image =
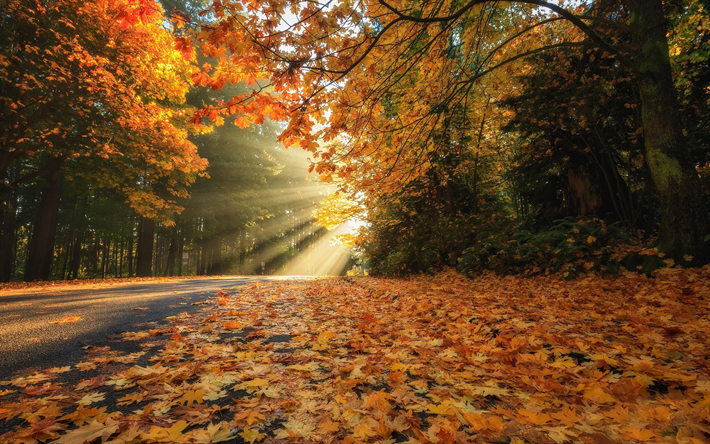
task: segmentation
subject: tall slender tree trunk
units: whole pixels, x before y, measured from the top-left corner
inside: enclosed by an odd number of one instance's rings
[[[244,228],[239,231],[239,268],[240,272],[243,272],[243,266],[245,261],[246,251],[246,229]]]
[[[645,155],[658,195],[661,212],[661,225],[657,248],[676,259],[681,259],[685,255],[695,256],[697,264],[710,259],[708,244],[703,241],[708,229],[708,215],[702,199],[701,186],[697,171],[692,161],[683,129],[677,95],[672,76],[667,37],[667,29],[662,0],[625,0],[632,12],[631,29],[636,50],[635,61],[642,75],[638,83],[641,101],[645,144]]]
[[[82,208],[78,220],[73,221],[72,234],[72,252],[69,273],[72,279],[77,279],[79,274],[81,261],[82,244],[84,235],[84,231],[85,229],[82,222],[85,216],[88,203],[88,197],[84,197]]]
[[[71,261],[70,270],[71,279],[77,279],[79,274],[81,261],[82,241],[83,236],[83,232],[77,229],[75,235],[74,242],[72,246],[72,257]]]
[[[16,216],[18,201],[18,191],[14,189],[4,195],[4,199],[1,203],[0,214],[0,282],[9,282],[13,277],[15,266],[14,260],[15,246]],[[10,177],[10,183],[12,180],[12,171]]]
[[[222,235],[216,234],[209,242],[211,245],[212,254],[211,255],[211,262],[209,270],[209,275],[218,275],[222,273],[222,257],[221,253],[222,243]]]
[[[167,256],[167,260],[166,269],[164,275],[167,276],[174,276],[175,266],[176,257],[178,249],[178,227],[176,226],[171,229],[171,234],[170,243]]]
[[[24,281],[49,280],[51,263],[53,259],[60,199],[61,193],[61,183],[60,164],[57,165],[48,176],[40,200],[29,246],[28,259],[25,265]]]
[[[183,264],[184,242],[184,235],[180,229],[179,241],[178,258],[178,276],[182,276],[183,274]]]
[[[134,253],[133,255],[134,247],[134,232],[135,222],[133,216],[130,219],[130,227],[128,241],[127,262],[128,260],[128,277],[133,277],[133,263]]]
[[[149,218],[141,217],[138,228],[138,234],[136,266],[136,277],[152,277],[153,250],[155,227],[155,222]]]
[[[110,248],[111,242],[110,238],[104,239],[101,258],[101,270],[102,278],[106,278],[107,273],[109,268],[110,260]]]
[[[156,245],[154,253],[154,272],[155,276],[161,276],[162,262],[163,237],[158,233]]]

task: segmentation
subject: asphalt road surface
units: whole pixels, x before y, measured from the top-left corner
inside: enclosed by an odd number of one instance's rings
[[[195,313],[203,307],[191,304],[205,299],[222,289],[243,285],[269,278],[233,276],[156,282],[148,281],[107,285],[63,287],[23,290],[5,290],[0,293],[0,380],[7,380],[14,374],[21,374],[36,369],[76,364],[83,355],[83,346],[105,344],[109,336],[127,331],[138,331],[141,325],[150,322],[162,322],[166,317],[184,312]],[[56,322],[70,317],[81,317],[80,321],[60,324]]]

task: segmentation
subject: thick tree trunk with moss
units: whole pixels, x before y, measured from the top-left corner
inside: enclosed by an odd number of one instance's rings
[[[704,238],[708,229],[708,216],[702,200],[701,186],[697,171],[691,159],[683,131],[676,90],[673,82],[667,37],[667,26],[663,10],[662,0],[626,0],[632,12],[632,30],[635,47],[635,61],[642,75],[638,83],[641,99],[646,159],[658,193],[662,216],[658,245],[659,249],[677,260],[687,254],[696,257],[695,262],[706,262],[710,257]]]

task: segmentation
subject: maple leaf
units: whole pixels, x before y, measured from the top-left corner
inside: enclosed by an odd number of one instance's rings
[[[336,432],[341,429],[340,428],[340,424],[330,420],[326,418],[325,422],[321,423],[318,428],[318,433],[324,435]]]
[[[584,392],[583,397],[597,403],[610,403],[615,401],[615,398],[604,391],[601,387],[597,386]]]
[[[278,429],[275,435],[278,439],[301,438],[307,438],[313,434],[316,429],[310,424],[299,421],[295,419],[291,419],[285,423],[283,429]]]
[[[93,422],[74,430],[70,431],[55,442],[58,444],[83,444],[88,443],[100,437],[106,438],[114,433],[119,428],[118,424],[103,424],[94,420]]]
[[[368,397],[365,408],[368,409],[372,408],[373,406],[379,410],[385,413],[392,409],[389,401],[393,399],[392,395],[388,393],[384,392],[384,389],[373,393]]]
[[[118,399],[117,405],[122,406],[130,405],[134,403],[138,403],[142,401],[145,397],[146,393],[144,392],[138,392],[134,393],[130,393]]]
[[[140,434],[141,439],[150,442],[182,442],[181,438],[183,435],[183,431],[188,425],[187,421],[181,420],[175,423],[169,428],[156,426],[152,426],[148,432],[144,432]]]
[[[83,396],[77,403],[83,406],[91,404],[95,402],[103,401],[105,398],[105,393],[99,392],[91,392]]]
[[[231,428],[227,422],[222,422],[215,424],[209,424],[206,431],[209,437],[210,442],[213,443],[228,441],[233,439],[233,435],[231,431]]]
[[[126,428],[121,431],[118,436],[111,440],[106,442],[105,444],[131,444],[135,442],[139,437],[141,433],[141,427],[136,424],[132,424]]]
[[[234,387],[237,389],[245,390],[251,394],[260,389],[268,387],[270,383],[267,379],[259,378],[255,378],[254,380],[248,381],[243,382]]]
[[[248,116],[242,115],[240,115],[235,119],[234,124],[240,128],[246,128],[251,125],[251,120]]]
[[[651,440],[655,437],[655,433],[652,431],[647,429],[629,426],[623,427],[623,432],[627,435],[632,439],[637,440],[642,442]]]
[[[496,433],[500,432],[506,427],[506,423],[499,417],[495,416],[491,416],[487,417],[481,414],[470,412],[465,412],[462,416],[471,427],[476,431],[490,431]]]
[[[354,427],[352,436],[353,436],[361,441],[366,441],[372,437],[377,436],[377,432],[371,426],[364,422],[359,424]]]
[[[261,422],[265,420],[265,416],[262,414],[251,410],[247,410],[239,413],[234,416],[234,421],[238,422],[244,422],[250,426],[257,422]]]
[[[552,418],[548,415],[540,412],[536,412],[524,409],[518,409],[519,419],[522,423],[527,423],[535,425],[544,425],[551,421]]]
[[[237,321],[229,321],[223,324],[224,329],[233,330],[243,329],[244,325]]]
[[[182,404],[184,403],[188,406],[192,406],[196,402],[201,404],[204,396],[204,390],[200,389],[196,390],[187,392],[175,402],[178,404]]]
[[[251,444],[257,441],[263,440],[267,435],[256,430],[247,429],[245,428],[242,432],[238,433],[245,441]]]
[[[454,413],[452,408],[449,403],[443,403],[439,405],[431,404],[427,404],[427,411],[434,414],[446,416],[450,415]]]

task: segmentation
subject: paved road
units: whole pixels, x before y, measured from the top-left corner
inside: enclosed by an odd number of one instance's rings
[[[164,282],[141,282],[94,286],[89,288],[80,286],[32,290],[0,291],[0,380],[4,380],[18,372],[77,363],[83,355],[83,345],[105,344],[108,336],[126,331],[135,331],[141,323],[163,321],[166,317],[184,312],[194,313],[202,307],[190,304],[204,299],[220,290],[269,278],[229,276],[225,277],[177,280]],[[60,324],[52,323],[75,315],[83,319],[77,322]],[[134,308],[149,308],[146,310],[134,310]]]

